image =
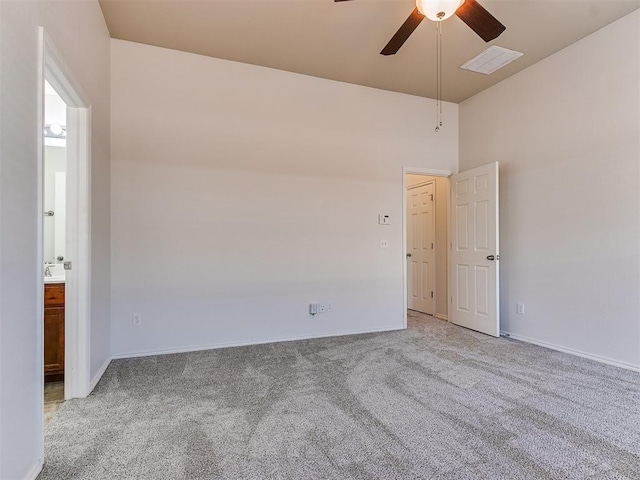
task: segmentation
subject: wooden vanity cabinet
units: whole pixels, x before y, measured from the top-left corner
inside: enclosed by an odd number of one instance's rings
[[[65,286],[62,282],[53,284],[45,284],[44,289],[44,382],[60,381],[64,379],[65,339],[64,331],[65,319]]]

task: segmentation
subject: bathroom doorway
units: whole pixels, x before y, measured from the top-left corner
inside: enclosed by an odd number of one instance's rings
[[[43,345],[41,362],[44,398],[46,384],[57,384],[53,395],[56,402],[86,396],[90,391],[90,284],[90,202],[91,194],[90,171],[90,103],[68,66],[48,37],[44,29],[40,28],[40,95],[39,124],[42,132],[38,137],[39,149],[40,220],[39,241],[41,248],[39,253],[42,281],[38,296],[38,303],[43,312],[39,336]]]
[[[44,93],[44,165],[43,192],[44,214],[43,218],[44,294],[43,334],[44,338],[44,419],[46,423],[53,417],[64,400],[65,346],[65,276],[64,264],[66,252],[66,182],[67,160],[66,136],[67,130],[67,105],[49,82],[45,80]]]

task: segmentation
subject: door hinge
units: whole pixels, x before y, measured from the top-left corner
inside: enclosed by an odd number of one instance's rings
[[[432,290],[431,292],[431,298],[435,297],[434,296],[434,292]]]
[[[451,295],[450,299],[450,303],[453,303],[453,298]]]
[[[431,249],[434,249],[434,244],[435,243],[431,242]]]
[[[434,196],[432,193],[430,196],[432,203],[434,200]]]

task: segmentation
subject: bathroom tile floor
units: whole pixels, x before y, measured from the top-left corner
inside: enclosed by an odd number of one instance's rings
[[[64,401],[64,382],[53,382],[44,384],[44,423],[47,424],[55,415]]]

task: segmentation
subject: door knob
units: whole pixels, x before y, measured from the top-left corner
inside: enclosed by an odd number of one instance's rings
[[[490,255],[486,257],[488,261],[489,260],[492,261],[500,258],[499,255],[495,256],[494,255]]]
[[[411,253],[407,253],[406,256],[407,258],[412,257],[412,254]]]

